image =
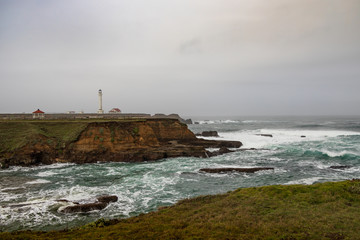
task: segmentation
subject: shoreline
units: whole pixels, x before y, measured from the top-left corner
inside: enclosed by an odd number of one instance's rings
[[[263,238],[312,239],[356,239],[358,233],[355,227],[359,220],[359,212],[354,210],[360,207],[360,180],[354,179],[344,181],[319,183],[311,185],[277,185],[258,187],[242,188],[223,194],[201,196],[190,199],[184,199],[169,207],[159,207],[157,211],[124,219],[114,219],[108,220],[100,219],[95,222],[76,228],[57,231],[41,232],[28,230],[0,233],[2,239],[24,238],[29,239],[66,239],[74,237],[78,239],[94,239],[105,238],[128,239],[134,238],[141,239],[160,239],[175,237],[182,239],[187,238],[213,238],[222,239],[227,237],[253,239]]]

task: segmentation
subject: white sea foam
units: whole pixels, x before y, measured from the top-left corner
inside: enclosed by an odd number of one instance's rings
[[[27,182],[24,184],[41,184],[50,183],[50,181],[43,179],[35,179],[37,180]]]
[[[350,151],[344,150],[339,152],[333,151],[331,151],[327,149],[321,149],[321,153],[322,151],[323,153],[328,155],[330,157],[341,157],[347,155],[358,155],[360,154],[352,151]]]
[[[300,184],[310,185],[318,181],[323,178],[317,177],[309,177],[311,178],[307,178],[291,181],[290,181],[286,183],[285,184],[285,185]]]
[[[264,148],[277,145],[284,144],[299,142],[304,141],[319,141],[324,140],[328,138],[341,136],[360,135],[358,132],[329,130],[325,131],[326,130],[298,130],[276,129],[262,129],[258,130],[250,130],[231,132],[219,132],[220,137],[221,137],[225,140],[235,140],[243,142],[243,148]],[[268,137],[257,135],[260,134],[270,134],[274,137]],[[213,138],[205,138],[208,139],[215,139]]]
[[[273,120],[275,121],[265,120],[244,120],[240,122],[245,123],[272,123],[283,122],[281,121],[277,121]]]
[[[33,171],[34,169],[38,170],[43,169],[49,169],[64,168],[64,167],[76,165],[77,164],[71,163],[56,163],[54,164],[46,165],[42,165],[34,167],[33,166],[29,167],[15,166],[11,166],[7,169],[1,169],[1,171],[6,172],[26,172]]]
[[[237,123],[241,122],[242,121],[232,120],[228,119],[230,120],[208,120],[196,121],[197,123],[202,124],[222,124]]]
[[[57,174],[59,174],[54,171],[43,171],[45,172],[41,172],[36,175],[37,176],[41,177],[45,177],[52,176]]]
[[[21,189],[25,189],[25,187],[6,187],[8,188],[4,188],[0,189],[0,191],[5,191],[3,192],[8,191],[17,190]]]

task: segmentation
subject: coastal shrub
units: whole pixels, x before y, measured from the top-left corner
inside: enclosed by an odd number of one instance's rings
[[[99,138],[97,135],[94,137],[94,141],[97,141]]]
[[[111,125],[110,128],[110,132],[112,136],[115,135],[115,126]]]
[[[102,138],[99,139],[101,143],[102,142],[105,140]]]
[[[360,194],[360,183],[358,182],[356,182],[356,183],[349,187],[348,190],[350,193]]]
[[[113,143],[115,141],[114,137],[111,137],[111,142]]]
[[[136,127],[134,127],[132,131],[132,135],[135,136],[137,136],[139,133],[139,129]]]
[[[104,133],[104,128],[101,127],[99,130],[100,134],[103,135]]]
[[[53,143],[54,142],[50,139],[48,139],[47,142],[49,145]]]

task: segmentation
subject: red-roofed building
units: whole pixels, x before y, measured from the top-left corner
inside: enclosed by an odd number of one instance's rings
[[[32,113],[33,115],[33,119],[44,119],[45,117],[45,113],[39,109],[38,109]]]
[[[110,110],[109,113],[121,113],[121,110],[118,108],[114,108]]]

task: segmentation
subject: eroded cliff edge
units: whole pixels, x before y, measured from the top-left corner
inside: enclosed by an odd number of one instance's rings
[[[199,139],[188,129],[186,124],[181,123],[175,119],[142,119],[139,120],[84,122],[19,122],[1,123],[0,161],[2,167],[17,165],[26,166],[40,164],[49,164],[59,162],[88,163],[101,162],[136,162],[157,160],[165,158],[186,156],[201,157],[209,157],[205,148],[239,148],[242,144],[237,141],[219,141]],[[9,133],[6,136],[5,130]]]

